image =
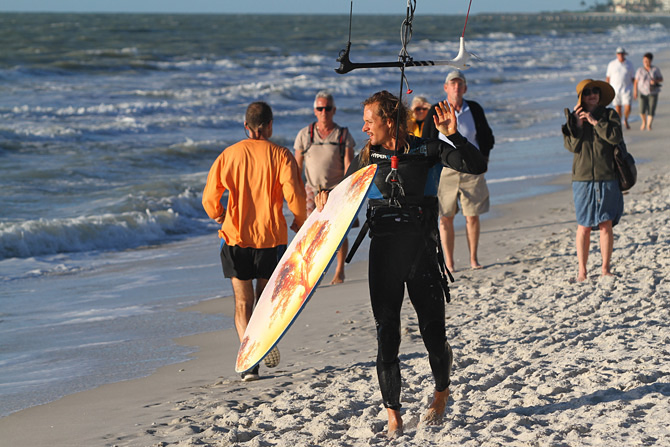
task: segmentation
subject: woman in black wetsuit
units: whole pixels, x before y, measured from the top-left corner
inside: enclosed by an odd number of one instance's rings
[[[402,434],[402,420],[400,414],[400,394],[401,382],[398,354],[400,342],[400,314],[405,285],[417,315],[421,334],[429,355],[429,361],[436,384],[433,401],[423,419],[427,423],[438,423],[444,414],[449,393],[451,363],[453,357],[445,335],[445,303],[446,283],[440,251],[436,192],[441,168],[445,166],[463,172],[477,174],[485,172],[487,164],[480,152],[458,133],[455,113],[445,101],[436,108],[435,125],[453,144],[437,140],[424,140],[407,134],[407,109],[397,97],[386,91],[380,91],[364,101],[364,125],[362,130],[368,134],[369,140],[365,147],[351,165],[347,175],[371,163],[379,165],[369,196],[368,221],[371,238],[369,258],[369,288],[378,341],[377,372],[383,400],[389,416],[388,437],[395,437]],[[314,197],[317,209],[322,209],[329,194],[325,190]],[[397,134],[397,159],[392,167],[392,158],[396,153],[396,130]]]

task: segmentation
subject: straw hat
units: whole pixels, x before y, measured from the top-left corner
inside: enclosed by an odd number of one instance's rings
[[[576,87],[576,91],[578,95],[578,102],[581,103],[582,101],[582,91],[586,88],[591,88],[596,87],[600,89],[599,105],[606,106],[611,103],[615,96],[615,92],[611,85],[604,81],[589,79],[583,79]]]

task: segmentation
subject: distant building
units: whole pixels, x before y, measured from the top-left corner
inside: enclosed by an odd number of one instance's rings
[[[631,13],[654,12],[670,11],[670,0],[613,0],[612,3],[614,12],[619,13]]]

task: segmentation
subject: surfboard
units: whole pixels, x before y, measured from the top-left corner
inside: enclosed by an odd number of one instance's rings
[[[377,166],[373,164],[359,170],[345,179],[330,192],[328,200],[322,211],[314,210],[297,233],[276,267],[258,301],[243,337],[236,361],[236,371],[240,373],[251,369],[263,359],[279,341],[290,327],[313,294],[325,273],[363,204],[375,176]]]

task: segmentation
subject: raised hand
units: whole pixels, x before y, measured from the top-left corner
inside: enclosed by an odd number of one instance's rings
[[[433,117],[436,128],[439,132],[446,136],[454,135],[457,131],[457,119],[455,109],[449,105],[446,100],[438,103],[435,107],[436,114]]]

